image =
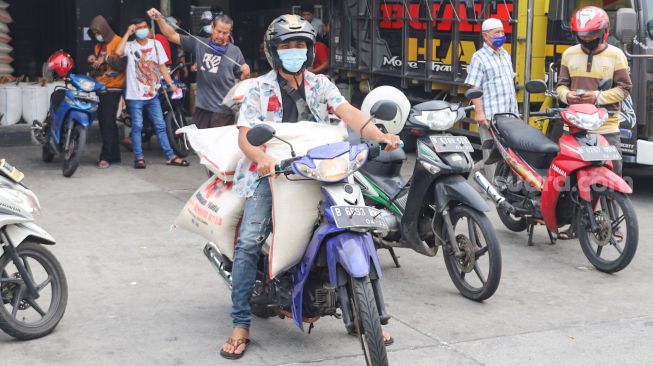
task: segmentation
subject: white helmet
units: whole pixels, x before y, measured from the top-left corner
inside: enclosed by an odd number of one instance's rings
[[[362,104],[361,109],[362,112],[369,116],[371,109],[377,101],[389,101],[393,102],[397,105],[398,109],[397,113],[393,119],[388,121],[377,119],[375,119],[375,123],[384,127],[386,132],[392,134],[399,134],[402,130],[409,116],[411,106],[409,101],[402,91],[392,86],[381,86],[372,90],[365,98]]]

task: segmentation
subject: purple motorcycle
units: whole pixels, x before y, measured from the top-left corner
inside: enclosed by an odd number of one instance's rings
[[[303,322],[310,323],[309,333],[318,317],[330,315],[343,319],[348,333],[358,335],[368,365],[388,365],[381,324],[387,324],[390,318],[386,311],[380,284],[381,269],[370,231],[388,230],[379,210],[364,205],[364,198],[359,188],[349,177],[368,160],[378,156],[380,150],[378,145],[362,143],[338,142],[309,149],[306,155],[283,160],[277,166],[277,174],[283,174],[289,179],[308,179],[323,182],[321,189],[323,198],[320,204],[319,215],[312,237],[300,262],[271,280],[267,274],[266,265],[269,261],[270,249],[267,244],[263,247],[253,296],[250,300],[252,313],[260,317],[292,317],[296,325],[303,331]],[[215,244],[209,242],[203,251],[231,288],[231,261],[223,255]],[[274,128],[269,125],[261,124],[251,129],[246,136],[253,146],[260,146],[276,137]],[[373,109],[372,116],[384,119],[382,115],[397,113],[394,103],[385,102]]]

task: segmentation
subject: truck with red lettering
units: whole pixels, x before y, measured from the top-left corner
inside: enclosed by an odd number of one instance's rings
[[[480,28],[483,20],[492,17],[503,21],[507,38],[504,48],[511,54],[516,76],[515,81],[521,114],[528,117],[531,109],[541,110],[558,103],[554,96],[558,69],[562,53],[577,42],[569,26],[570,18],[576,9],[588,5],[601,6],[611,18],[610,43],[624,50],[629,58],[633,83],[631,97],[624,102],[621,121],[623,156],[625,162],[653,165],[653,0],[557,0],[331,0],[330,71],[342,80],[348,80],[348,89],[354,96],[378,85],[391,85],[400,87],[413,102],[438,99],[455,100],[466,90],[465,80],[468,66],[475,51],[481,46]],[[522,85],[530,79],[545,79],[549,85],[549,93],[529,96]],[[469,136],[477,141],[477,127],[471,119],[457,124],[452,132]],[[550,128],[548,121],[529,118],[530,123],[550,135],[557,133]]]

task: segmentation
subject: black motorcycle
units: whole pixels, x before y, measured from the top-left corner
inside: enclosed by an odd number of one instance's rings
[[[400,266],[392,248],[399,247],[410,248],[425,256],[435,256],[439,246],[443,247],[445,264],[452,281],[463,296],[476,301],[482,301],[492,296],[498,287],[501,274],[501,256],[499,244],[493,226],[485,214],[490,209],[483,198],[466,180],[473,166],[473,160],[469,153],[474,150],[467,137],[450,135],[444,132],[466,116],[466,111],[473,108],[443,101],[430,101],[413,106],[404,129],[421,130],[417,143],[417,159],[412,177],[406,181],[399,174],[406,157],[402,150],[384,153],[361,168],[353,176],[365,195],[366,204],[378,208],[388,225],[388,229],[381,234],[374,234],[376,247],[389,249],[397,266]],[[483,93],[478,90],[470,90],[464,95],[469,99],[479,98]]]

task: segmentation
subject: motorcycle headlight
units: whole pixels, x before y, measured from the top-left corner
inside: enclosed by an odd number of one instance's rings
[[[602,119],[598,113],[588,114],[580,113],[572,114],[567,112],[566,116],[569,121],[570,122],[580,128],[586,130],[592,130],[600,128],[605,122],[609,118],[606,113]]]
[[[10,202],[22,207],[24,209],[29,212],[33,215],[39,215],[41,211],[39,202],[37,197],[31,191],[27,190],[21,190],[16,187],[8,187],[0,185],[0,190],[5,199],[8,199]]]
[[[82,91],[90,92],[94,90],[95,88],[95,82],[90,80],[86,80],[84,79],[80,81],[80,89],[84,90]]]
[[[448,108],[446,109],[439,110],[433,111],[422,111],[421,114],[413,116],[416,121],[428,127],[432,130],[440,131],[450,129],[456,121],[458,113]]]
[[[349,152],[330,159],[313,159],[313,163],[315,164],[315,169],[299,161],[294,163],[295,168],[298,173],[304,177],[326,182],[337,182],[342,180],[356,171],[367,161],[368,150],[364,149],[357,154],[352,161],[349,157]]]

